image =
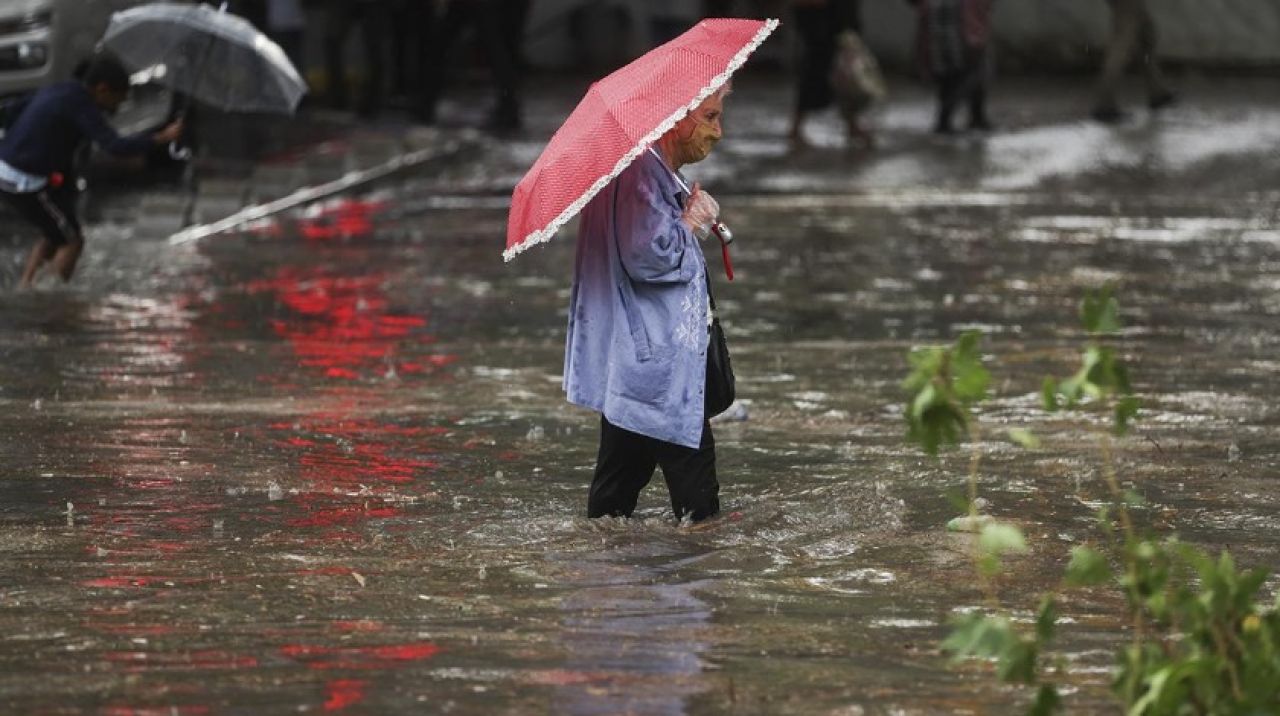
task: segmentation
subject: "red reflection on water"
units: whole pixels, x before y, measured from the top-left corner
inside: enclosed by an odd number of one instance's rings
[[[440,647],[429,641],[405,644],[358,647],[341,647],[297,644],[280,647],[280,654],[306,664],[309,668],[319,670],[342,669],[383,669],[431,658],[441,651]]]
[[[374,233],[376,215],[390,205],[386,201],[344,197],[309,206],[301,216],[286,217],[276,216],[246,226],[245,233],[261,237],[276,238],[285,234],[288,226],[292,225],[296,232],[307,240],[320,241],[366,237]]]
[[[447,366],[457,358],[452,355],[434,355],[413,361],[396,361],[397,346],[407,340],[420,344],[433,342],[435,338],[424,333],[426,321],[422,316],[398,314],[391,311],[382,288],[386,276],[376,274],[356,277],[326,275],[318,271],[306,272],[283,266],[272,279],[250,283],[246,289],[251,293],[270,292],[295,315],[269,322],[275,333],[288,340],[301,365],[321,370],[327,377],[349,380],[421,373],[431,368]]]
[[[324,705],[325,711],[338,711],[363,701],[368,682],[363,680],[339,679],[330,681],[326,685],[326,699]]]
[[[373,215],[386,207],[387,203],[382,201],[372,201],[348,198],[343,198],[336,201],[327,202],[308,211],[306,216],[298,222],[299,234],[310,240],[327,240],[367,236],[374,230]]]

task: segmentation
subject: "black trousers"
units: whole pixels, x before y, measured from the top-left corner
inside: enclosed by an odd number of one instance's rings
[[[794,10],[795,26],[801,39],[802,52],[796,99],[796,111],[807,112],[820,110],[832,105],[833,94],[830,82],[830,73],[835,54],[839,33],[847,29],[861,31],[859,4],[856,0],[831,0],[824,5],[810,6],[797,6]]]
[[[80,224],[76,214],[77,202],[80,193],[71,185],[58,188],[47,187],[36,192],[26,193],[11,193],[0,190],[0,195],[25,219],[39,228],[43,235],[54,248],[83,241]]]
[[[705,421],[698,448],[689,448],[637,434],[614,425],[601,416],[601,439],[597,463],[588,498],[588,517],[630,517],[635,509],[640,491],[650,482],[656,467],[661,466],[670,497],[674,514],[679,519],[688,514],[695,522],[714,515],[719,512],[718,485],[715,470],[715,444],[709,422]]]

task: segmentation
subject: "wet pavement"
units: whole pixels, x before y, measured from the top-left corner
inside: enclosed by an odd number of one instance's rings
[[[0,313],[0,712],[51,714],[361,713],[562,714],[1007,714],[1028,695],[996,685],[979,667],[952,667],[936,649],[950,610],[979,603],[964,537],[943,530],[968,464],[964,452],[931,461],[903,443],[900,384],[909,347],[982,329],[997,397],[982,408],[981,487],[995,515],[1017,521],[1032,543],[1002,593],[1030,613],[1036,593],[1054,584],[1070,546],[1092,538],[1098,454],[1078,420],[1038,412],[1039,379],[1076,368],[1075,307],[1084,290],[1115,280],[1128,326],[1122,343],[1144,405],[1137,430],[1117,446],[1121,473],[1147,499],[1146,522],[1272,569],[1280,542],[1277,346],[1280,342],[1280,94],[1273,78],[1186,80],[1183,106],[1112,130],[1078,121],[1087,87],[1069,80],[1008,82],[994,104],[1000,133],[943,140],[928,135],[930,97],[906,86],[879,115],[879,148],[869,154],[843,148],[833,116],[813,125],[814,149],[793,151],[784,141],[788,92],[770,76],[742,78],[729,105],[730,137],[711,160],[689,171],[717,195],[736,234],[736,282],[716,284],[743,401],[737,418],[717,425],[724,518],[695,530],[672,523],[661,487],[648,489],[632,522],[582,519],[599,418],[565,404],[559,384],[573,242],[568,235],[503,264],[506,195],[583,87],[570,81],[534,87],[527,133],[221,235],[175,247],[167,241],[179,202],[165,189],[126,192],[99,201],[82,270],[73,286],[4,293]],[[1069,712],[1109,713],[1106,670],[1123,631],[1111,597],[1078,595],[1063,605]],[[314,176],[296,168],[319,150],[252,170],[283,175],[282,193]],[[1031,427],[1045,443],[1036,451],[1014,447],[1002,434],[1010,426]],[[458,133],[471,108],[448,104],[440,137]],[[397,148],[405,130],[387,122],[367,141]],[[27,244],[15,237],[4,244],[10,273]]]

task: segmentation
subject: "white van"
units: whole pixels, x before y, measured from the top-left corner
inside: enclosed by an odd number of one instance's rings
[[[69,79],[77,65],[93,55],[113,12],[142,4],[147,0],[0,0],[0,98],[24,94],[51,83]],[[167,117],[172,101],[169,93],[153,86],[135,88],[133,99],[120,109],[113,121],[119,131],[128,134],[160,126]]]

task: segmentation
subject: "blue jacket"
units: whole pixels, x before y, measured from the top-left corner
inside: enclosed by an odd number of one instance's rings
[[[611,423],[636,433],[688,447],[698,447],[702,433],[709,316],[706,263],[697,239],[681,219],[684,193],[660,159],[646,151],[586,205],[581,215],[574,280],[570,301],[563,385],[570,402],[602,413]]]
[[[101,110],[94,104],[87,88],[79,81],[67,81],[44,87],[35,93],[8,130],[0,147],[0,159],[15,168],[32,175],[47,176],[55,172],[69,173],[73,167],[74,154],[84,140],[91,140],[110,153],[121,155],[144,153],[153,145],[148,135],[122,137],[111,127]]]

